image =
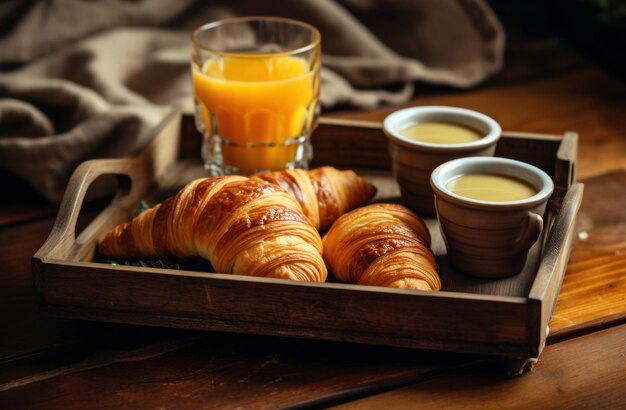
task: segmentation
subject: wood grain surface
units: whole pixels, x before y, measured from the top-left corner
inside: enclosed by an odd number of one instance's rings
[[[343,409],[378,409],[393,403],[393,409],[412,409],[417,407],[423,409],[462,408],[499,409],[560,408],[595,409],[614,409],[623,408],[626,398],[626,380],[623,375],[626,368],[626,324],[547,347],[531,376],[504,380],[498,374],[493,362],[484,362],[477,366],[468,367],[451,376],[430,380],[339,406]],[[600,381],[597,377],[598,373],[604,375]]]
[[[618,170],[603,175],[586,179],[586,193],[578,215],[576,233],[570,260],[559,298],[550,326],[552,331],[559,332],[573,326],[579,327],[586,322],[592,323],[601,317],[617,320],[626,320],[626,171]],[[598,316],[598,310],[603,312]]]
[[[570,71],[558,76],[482,89],[469,92],[430,96],[419,98],[401,106],[426,105],[446,105],[463,107],[483,112],[498,121],[504,130],[561,134],[567,131],[575,131],[580,135],[578,177],[582,178],[603,173],[607,170],[623,168],[626,164],[624,157],[626,150],[626,139],[623,131],[626,127],[626,85],[598,68],[584,67]],[[382,121],[391,110],[386,108],[373,111],[335,114],[346,118]]]
[[[506,379],[497,364],[475,357],[347,344],[164,329],[55,319],[42,313],[34,303],[29,260],[50,232],[56,207],[46,202],[13,176],[1,175],[13,197],[0,202],[0,408],[270,408],[301,404],[327,406],[370,396],[374,402],[356,402],[362,407],[375,403],[382,408],[424,407],[433,402],[437,407],[524,408],[621,408],[625,400],[624,328],[626,270],[623,263],[626,240],[624,217],[626,170],[625,106],[626,85],[552,39],[508,42],[505,70],[478,88],[462,91],[433,86],[418,86],[418,96],[406,105],[443,104],[481,110],[497,119],[506,130],[561,134],[568,130],[579,132],[579,180],[585,183],[585,195],[579,217],[571,258],[552,321],[548,345],[534,371],[520,378]],[[397,106],[364,112],[339,111],[325,115],[380,121]],[[197,157],[199,140],[187,140],[182,148],[186,155]],[[99,210],[81,216],[82,225]]]

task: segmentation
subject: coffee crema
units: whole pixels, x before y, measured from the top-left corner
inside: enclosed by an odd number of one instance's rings
[[[446,188],[450,191],[456,194],[467,198],[491,202],[508,202],[522,200],[536,195],[538,191],[533,185],[522,179],[506,175],[498,174],[478,173],[459,175],[446,184]]]
[[[453,123],[441,122],[417,122],[399,131],[399,133],[403,136],[416,141],[437,144],[455,144],[471,142],[481,139],[484,135],[477,130],[467,126]]]

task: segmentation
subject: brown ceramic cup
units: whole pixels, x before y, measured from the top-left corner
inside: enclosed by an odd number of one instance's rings
[[[458,158],[473,156],[493,156],[496,146],[501,134],[501,128],[495,120],[479,112],[461,108],[442,106],[420,106],[400,110],[391,114],[384,120],[383,129],[388,139],[388,147],[392,162],[393,173],[400,187],[403,203],[418,213],[431,215],[435,215],[434,194],[430,184],[430,177],[433,170],[442,163]],[[422,121],[429,121],[451,123],[465,126],[475,129],[484,136],[476,141],[454,144],[438,144],[416,141],[402,135],[400,131],[411,125]]]
[[[433,171],[431,181],[435,194],[435,202],[438,218],[447,249],[448,257],[452,265],[459,270],[473,276],[491,278],[511,276],[521,272],[525,264],[529,248],[536,242],[543,228],[542,216],[546,208],[546,204],[554,189],[553,181],[545,172],[529,164],[509,159],[492,157],[475,157],[458,159],[442,164]],[[454,193],[446,187],[451,180],[461,175],[475,173],[498,174],[522,179],[532,185],[538,191],[535,195],[521,200],[505,202],[492,202],[468,198]]]

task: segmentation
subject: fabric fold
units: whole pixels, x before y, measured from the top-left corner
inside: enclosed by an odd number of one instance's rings
[[[59,202],[71,171],[86,159],[130,155],[147,144],[147,132],[172,105],[190,114],[193,110],[189,63],[191,30],[206,22],[228,17],[248,15],[273,15],[298,19],[314,24],[322,34],[321,102],[324,108],[343,107],[372,108],[385,104],[399,104],[411,99],[417,81],[455,87],[472,87],[501,68],[504,48],[504,32],[496,17],[483,0],[449,0],[434,2],[426,0],[302,0],[287,3],[270,0],[219,0],[208,2],[197,0],[166,1],[161,0],[93,2],[73,1],[35,2],[17,0],[0,4],[0,67],[6,67],[0,74],[0,166],[26,179],[50,201]]]

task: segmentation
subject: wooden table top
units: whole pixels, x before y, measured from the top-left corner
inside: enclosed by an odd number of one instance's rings
[[[579,214],[571,258],[551,324],[548,343],[532,373],[508,379],[496,359],[467,355],[282,338],[154,328],[59,319],[42,314],[34,302],[31,278],[31,258],[50,232],[57,211],[15,177],[1,173],[5,188],[0,211],[0,408],[254,408],[342,406],[352,408],[456,408],[461,407],[502,408],[626,408],[626,135],[626,84],[558,44],[551,42],[509,48],[505,70],[478,88],[463,91],[426,87],[406,106],[420,104],[454,105],[482,111],[498,120],[505,130],[562,134],[566,130],[580,133],[578,179],[585,183],[585,195]],[[367,112],[341,111],[329,115],[346,118],[380,120],[397,106]],[[97,213],[96,209],[84,212],[85,221]]]

